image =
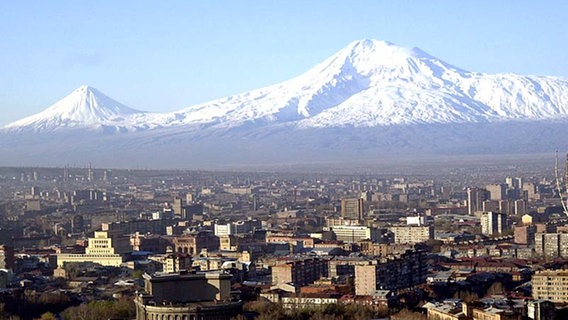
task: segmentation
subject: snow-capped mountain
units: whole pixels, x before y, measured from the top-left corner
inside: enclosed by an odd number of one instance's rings
[[[335,127],[340,126],[371,127],[385,125],[436,123],[486,122],[516,120],[540,120],[564,118],[568,117],[568,81],[559,78],[522,76],[510,74],[490,75],[462,70],[432,56],[417,48],[404,48],[388,42],[373,40],[356,41],[304,74],[283,83],[206,103],[186,108],[176,113],[176,120],[170,124],[210,123],[225,127],[236,127],[246,122],[267,123],[278,123],[294,121],[301,127]]]
[[[91,87],[82,87],[44,111],[10,124],[0,130],[0,154],[12,164],[40,165],[28,159],[53,160],[52,165],[61,165],[65,158],[79,162],[98,161],[99,165],[124,166],[139,165],[157,167],[177,167],[195,164],[222,164],[317,161],[321,159],[346,159],[351,155],[370,158],[409,153],[460,154],[549,152],[568,148],[564,138],[568,133],[568,80],[554,77],[475,73],[453,66],[417,48],[407,48],[376,40],[362,40],[354,42],[303,74],[282,83],[193,106],[169,113],[146,113],[124,106]],[[42,155],[41,159],[34,157],[39,151]]]
[[[520,120],[555,120],[568,118],[568,80],[559,78],[503,74],[493,75],[471,72],[455,67],[416,48],[401,47],[388,42],[373,40],[362,40],[354,42],[302,75],[279,84],[189,107],[172,113],[143,113],[120,104],[91,87],[84,86],[42,112],[10,124],[5,127],[12,130],[25,129],[34,131],[59,129],[63,127],[74,127],[121,126],[128,129],[141,129],[205,124],[222,128],[234,128],[246,124],[264,125],[290,123],[300,128],[321,127],[369,127],[408,124],[485,122]]]
[[[9,124],[3,128],[12,131],[46,131],[61,130],[67,128],[97,129],[103,126],[123,126],[134,116],[139,116],[144,114],[144,112],[130,108],[108,97],[93,87],[85,86],[81,86],[65,97],[41,112]]]

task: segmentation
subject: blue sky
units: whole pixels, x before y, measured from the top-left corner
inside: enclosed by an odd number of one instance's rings
[[[93,86],[115,99],[133,108],[161,112],[170,111],[283,81],[302,73],[355,40],[366,38],[385,40],[404,46],[415,46],[443,60],[467,70],[491,73],[514,73],[558,76],[568,78],[568,1],[349,1],[237,1],[4,1],[0,4],[0,125],[37,113],[84,84]]]

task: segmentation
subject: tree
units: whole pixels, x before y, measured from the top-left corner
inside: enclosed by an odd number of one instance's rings
[[[57,320],[56,316],[52,313],[50,312],[46,312],[41,315],[40,320]]]

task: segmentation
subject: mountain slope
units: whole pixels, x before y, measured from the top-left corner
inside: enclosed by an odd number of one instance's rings
[[[9,124],[3,128],[12,131],[36,131],[34,132],[44,131],[61,130],[65,128],[84,128],[95,129],[105,126],[124,126],[129,118],[135,115],[142,115],[144,112],[130,108],[110,98],[94,88],[87,86],[81,86],[75,90],[70,94],[41,112]]]
[[[466,71],[453,66],[416,48],[403,48],[390,43],[374,40],[360,40],[353,43],[302,75],[276,85],[186,108],[176,113],[175,121],[169,122],[165,125],[201,124],[205,123],[221,127],[238,127],[249,121],[258,125],[296,121],[299,127],[330,127],[341,126],[370,127],[388,125],[434,123],[490,122],[508,120],[542,120],[564,118],[568,117],[568,81],[559,78],[522,76],[508,74],[490,75]]]

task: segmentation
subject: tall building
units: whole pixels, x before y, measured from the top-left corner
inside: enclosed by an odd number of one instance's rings
[[[87,180],[91,182],[94,181],[95,177],[94,176],[94,171],[90,163],[89,166],[89,167],[87,171]]]
[[[545,300],[532,300],[527,302],[527,318],[534,320],[555,320],[556,318],[555,306],[553,302]]]
[[[514,214],[520,216],[521,216],[527,213],[526,203],[525,200],[520,199],[514,201]]]
[[[185,206],[185,199],[184,199],[180,197],[175,197],[173,201],[173,205],[172,205],[174,213],[174,215],[183,219],[187,218],[186,217]]]
[[[341,200],[341,216],[346,219],[359,220],[364,220],[364,200],[361,198],[345,198]]]
[[[523,185],[522,189],[525,195],[527,200],[538,200],[540,199],[540,195],[537,192],[535,184],[531,183],[523,183]]]
[[[506,215],[501,213],[495,212],[489,211],[491,212],[483,212],[480,219],[481,222],[482,234],[489,235],[497,234],[501,234],[507,230],[507,222]]]
[[[486,188],[489,192],[490,196],[490,200],[504,200],[506,199],[506,195],[507,185],[505,184],[491,184],[486,186]]]
[[[478,188],[467,188],[467,194],[468,198],[467,200],[468,210],[468,214],[473,216],[476,211],[481,211],[482,209],[483,202],[489,198],[489,193],[487,190]]]
[[[0,245],[0,269],[7,269],[12,270],[14,267],[15,256],[14,255],[14,251],[13,247],[5,245]]]

